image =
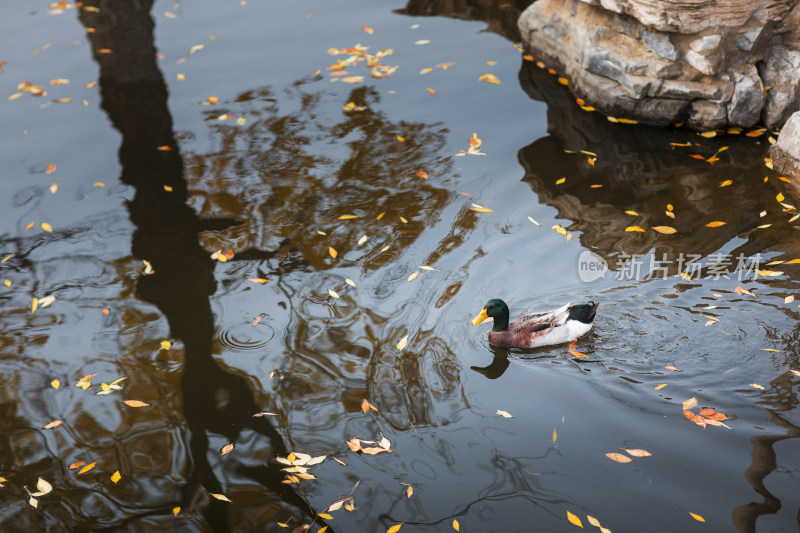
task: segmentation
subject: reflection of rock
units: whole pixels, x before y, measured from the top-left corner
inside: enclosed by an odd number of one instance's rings
[[[779,239],[778,230],[771,228],[753,231],[754,226],[786,219],[782,214],[774,213],[774,190],[764,185],[761,163],[764,146],[744,136],[705,140],[687,129],[666,129],[611,124],[603,115],[583,111],[552,77],[526,61],[520,74],[524,89],[534,98],[547,101],[549,135],[520,150],[519,158],[526,171],[524,179],[536,193],[540,201],[558,209],[560,217],[574,221],[568,229],[581,232],[581,244],[605,259],[612,270],[619,267],[619,254],[646,255],[654,249],[656,257],[676,261],[681,254],[699,254],[705,257],[716,252],[739,235],[748,240],[734,252],[748,255],[762,251]],[[692,153],[712,156],[723,144],[729,147],[714,165],[688,157]],[[669,226],[678,230],[673,235],[660,234],[652,230],[652,226]],[[579,149],[597,153],[593,167]],[[717,220],[727,222],[722,227],[706,227],[707,222]],[[625,232],[628,226],[641,226],[646,232]],[[720,189],[720,181],[732,179],[734,184]],[[672,147],[670,143],[697,143],[688,147]],[[668,203],[673,206],[674,220],[666,214]],[[762,218],[759,213],[768,208],[770,214]],[[636,211],[637,216],[625,214],[627,210]],[[678,267],[675,262],[669,271],[674,273]],[[565,183],[555,184],[561,177],[566,177]]]
[[[800,87],[799,52],[795,43],[800,35],[794,20],[800,18],[800,9],[783,2],[736,0],[721,2],[686,3],[674,0],[659,2],[644,0],[538,0],[523,12],[519,21],[522,37],[536,56],[552,64],[569,79],[574,91],[604,113],[664,125],[685,120],[696,129],[709,129],[727,125],[752,126],[762,118],[770,128],[779,126],[798,105],[796,93]]]
[[[517,22],[520,13],[530,4],[532,0],[452,0],[445,2],[438,0],[408,0],[406,7],[395,11],[396,13],[414,16],[446,16],[466,20],[479,20],[488,24],[487,30],[502,35],[515,42],[519,42],[520,38]]]
[[[793,177],[791,184],[797,193],[800,194],[800,112],[794,112],[786,123],[783,128],[776,144],[770,150],[770,154],[773,160],[775,170],[780,173],[788,175]]]

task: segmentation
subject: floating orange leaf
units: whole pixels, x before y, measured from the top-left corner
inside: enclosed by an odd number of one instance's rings
[[[702,427],[706,427],[706,419],[693,413],[693,412],[684,409],[683,413],[686,418],[693,422]]]
[[[695,396],[683,402],[683,409],[685,410],[690,409],[698,405],[698,402]]]
[[[220,449],[220,455],[224,456],[225,455],[233,451],[235,446],[235,444],[233,443],[229,443],[225,445]]]
[[[330,256],[335,259],[337,257],[338,253],[333,247],[329,247],[328,251]]]
[[[666,365],[665,368],[666,369],[674,371],[679,371],[679,369],[671,365]]]
[[[646,232],[646,230],[638,226],[628,226],[630,227],[626,227],[625,231],[628,232]]]
[[[428,173],[423,171],[418,171],[417,173],[416,171],[416,176],[426,179],[426,180],[429,179]]]
[[[129,406],[132,407],[138,408],[139,407],[149,406],[149,404],[145,402],[138,400],[125,400],[124,403]]]
[[[433,96],[435,96],[437,94],[435,90],[431,88],[426,88],[427,91]]]
[[[704,407],[700,410],[699,414],[709,419],[719,421],[727,420],[729,417],[713,408]]]
[[[613,452],[605,454],[608,458],[616,462],[621,463],[628,463],[632,461],[631,458],[619,453]]]
[[[726,224],[726,222],[720,221],[713,221],[707,224],[706,223],[706,227],[718,227],[722,226]]]
[[[56,427],[62,424],[64,422],[61,420],[57,420],[49,423],[45,425],[42,429],[51,429]]]
[[[484,74],[479,77],[479,81],[484,81],[488,83],[499,84],[501,84],[501,81],[493,74]]]
[[[765,390],[765,386],[764,388],[762,385],[755,383],[751,383],[750,386],[759,390]]]
[[[363,25],[361,29],[361,31],[365,32],[369,34],[373,34],[374,30],[370,27],[367,25]]]
[[[46,171],[47,174],[52,174],[56,169],[56,165],[52,163],[50,163],[47,168]]]
[[[677,230],[675,228],[668,226],[654,226],[650,228],[657,232],[664,234],[672,234],[676,233]]]
[[[700,522],[705,522],[705,520],[701,515],[690,512],[688,513],[696,520]]]
[[[86,461],[77,461],[79,462],[75,462],[70,465],[69,464],[69,469],[72,470],[79,468],[86,464]]]
[[[91,470],[95,467],[96,463],[97,462],[93,462],[84,466],[79,470],[78,474],[83,474]]]

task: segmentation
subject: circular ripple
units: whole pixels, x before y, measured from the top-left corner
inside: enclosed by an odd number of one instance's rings
[[[250,324],[236,324],[226,328],[218,327],[215,332],[214,337],[214,342],[221,351],[246,351],[264,348],[275,335],[275,331],[271,325],[265,322],[263,317],[260,322],[254,326]]]

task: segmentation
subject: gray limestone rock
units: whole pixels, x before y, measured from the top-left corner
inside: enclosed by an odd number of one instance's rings
[[[760,64],[758,70],[763,84],[770,87],[761,116],[762,121],[770,128],[778,128],[787,120],[789,116],[800,108],[800,66],[800,51],[794,50],[789,50],[779,45],[768,48],[768,58],[764,63]]]
[[[782,130],[778,139],[777,143],[770,148],[769,153],[773,160],[773,168],[778,172],[790,178],[790,183],[796,192],[800,194],[800,112],[795,112],[789,117]]]
[[[751,127],[758,122],[765,100],[764,89],[755,65],[746,65],[746,72],[733,72],[734,86],[728,107],[728,123],[732,125]]]

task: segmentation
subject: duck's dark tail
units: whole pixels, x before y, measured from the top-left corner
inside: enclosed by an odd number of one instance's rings
[[[599,301],[598,303],[591,301],[586,304],[581,304],[575,305],[569,310],[568,320],[576,320],[588,324],[592,323],[599,305]]]

